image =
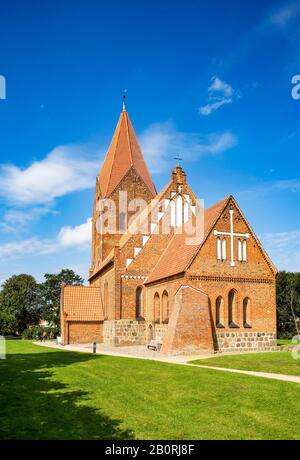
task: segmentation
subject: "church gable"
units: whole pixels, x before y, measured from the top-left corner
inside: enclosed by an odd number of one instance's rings
[[[127,251],[126,267],[128,273],[143,270],[150,273],[159,261],[166,248],[174,236],[174,232],[184,224],[188,222],[196,211],[196,198],[189,186],[186,183],[184,173],[180,167],[176,167],[172,174],[172,180],[168,185],[157,197],[158,200],[152,213],[147,215],[148,223],[148,233],[141,232],[139,236],[134,234],[135,246],[132,245],[132,241],[128,241],[129,255]]]
[[[240,276],[249,278],[272,277],[276,274],[276,270],[262,246],[243,214],[233,197],[228,198],[216,219],[211,221],[209,230],[201,248],[191,265],[189,269],[189,274],[206,274],[222,276]]]

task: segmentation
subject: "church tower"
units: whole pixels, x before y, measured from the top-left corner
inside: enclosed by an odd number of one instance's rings
[[[142,153],[141,149],[124,103],[115,132],[101,169],[96,179],[93,219],[92,240],[92,257],[90,275],[94,273],[101,263],[118,244],[122,234],[126,232],[130,214],[127,209],[124,209],[124,198],[126,202],[125,207],[134,199],[142,199],[148,204],[155,197],[157,193]],[[100,216],[107,207],[109,202],[114,204],[115,210],[114,232],[101,233],[97,224]]]

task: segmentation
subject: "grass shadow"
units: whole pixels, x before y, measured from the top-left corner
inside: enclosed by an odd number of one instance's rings
[[[112,419],[99,410],[89,406],[92,395],[83,388],[75,391],[69,389],[69,385],[60,381],[57,375],[57,369],[77,363],[83,363],[95,359],[102,359],[91,355],[67,352],[47,351],[36,352],[35,350],[31,353],[8,354],[7,359],[0,362],[0,439],[99,439],[110,440],[133,439],[133,432],[121,429],[121,421]]]

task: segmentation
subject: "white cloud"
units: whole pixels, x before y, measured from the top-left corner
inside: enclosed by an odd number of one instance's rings
[[[222,81],[219,77],[215,76],[212,79],[212,83],[210,87],[208,89],[210,96],[213,97],[219,92],[222,96],[231,97],[234,93],[232,86],[224,81]]]
[[[103,157],[101,153],[102,149],[91,145],[71,145],[57,147],[41,160],[34,162],[25,168],[11,164],[0,164],[0,199],[12,208],[7,211],[0,225],[0,229],[10,231],[14,219],[17,224],[25,224],[48,212],[55,199],[73,192],[93,188],[95,184],[95,178],[100,167]],[[221,153],[237,144],[237,138],[230,132],[217,133],[210,135],[204,135],[177,131],[171,122],[152,124],[138,136],[146,159],[152,172],[159,172],[166,167],[176,154],[183,154],[186,159],[195,159],[200,156]],[[216,78],[212,85],[215,91],[221,91],[228,95],[231,91],[230,86]]]
[[[183,155],[184,160],[196,161],[199,157],[207,155],[218,155],[234,147],[238,141],[237,137],[229,131],[207,135],[181,132],[176,129],[171,121],[163,123],[150,125],[139,137],[144,155],[151,172],[155,173],[159,173],[166,169],[173,162],[173,158],[179,154]]]
[[[45,206],[46,207],[35,207],[27,209],[22,210],[14,208],[9,209],[4,213],[3,220],[0,224],[0,230],[8,232],[16,232],[25,227],[30,223],[49,213],[56,214],[57,212],[53,210],[49,207]]]
[[[42,160],[34,162],[26,168],[21,168],[17,166],[8,164],[0,166],[0,195],[5,201],[15,205],[19,205],[23,206],[50,203],[56,198],[72,192],[87,189],[94,186],[95,178],[100,162],[100,154],[97,163],[91,157],[91,149],[87,146],[62,146],[57,147]]]
[[[281,270],[292,271],[296,271],[300,272],[300,231],[290,231],[292,232],[271,233],[267,233],[262,236],[262,240],[266,249],[276,266]]]
[[[39,255],[57,253],[67,248],[79,248],[77,249],[85,248],[91,244],[92,226],[92,219],[90,218],[84,223],[74,227],[68,226],[62,227],[56,238],[47,240],[42,239],[35,237],[17,241],[5,243],[0,246],[0,256],[2,260],[9,259],[16,259],[24,256],[33,255]]]
[[[27,239],[23,240],[14,242],[10,242],[0,245],[0,257],[3,259],[17,258],[21,256],[32,254],[48,254],[54,251],[56,246],[53,242],[44,240],[44,241],[38,238],[34,237]]]
[[[211,114],[214,111],[226,104],[230,104],[233,102],[232,98],[228,98],[230,99],[225,99],[212,103],[206,104],[208,105],[203,106],[199,109],[201,114],[202,115],[207,116]]]
[[[200,107],[199,112],[201,115],[206,116],[210,115],[213,111],[217,110],[224,105],[233,103],[234,99],[241,97],[238,92],[234,91],[233,87],[228,83],[222,80],[217,76],[212,77],[212,82],[208,89],[208,102],[205,106]]]
[[[250,188],[239,191],[239,195],[245,198],[250,199],[258,199],[259,197],[266,196],[271,194],[285,192],[297,193],[300,192],[300,178],[296,178],[292,179],[273,180],[265,181],[259,181],[257,184]],[[269,175],[271,176],[273,171],[275,170],[271,169]]]
[[[74,227],[66,226],[61,229],[58,235],[58,241],[61,246],[85,246],[91,244],[92,226],[92,220],[90,217],[85,223]]]
[[[295,179],[281,180],[276,182],[275,185],[275,187],[279,189],[292,191],[296,192],[300,191],[300,179],[297,178]]]
[[[284,28],[293,20],[300,14],[300,3],[298,0],[297,2],[293,2],[281,7],[275,11],[273,10],[268,19],[271,24],[278,27],[283,28]]]

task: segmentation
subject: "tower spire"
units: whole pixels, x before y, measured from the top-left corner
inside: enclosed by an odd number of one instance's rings
[[[121,112],[115,132],[100,172],[99,177],[101,190],[101,194],[103,198],[109,197],[130,169],[133,167],[139,176],[143,181],[152,195],[156,197],[156,190],[151,178],[149,171],[146,164],[138,141],[125,106],[125,110]]]
[[[127,89],[124,89],[123,94],[123,112],[126,112],[126,103]]]

